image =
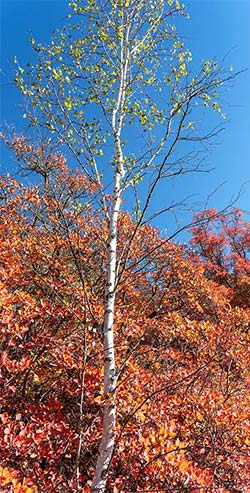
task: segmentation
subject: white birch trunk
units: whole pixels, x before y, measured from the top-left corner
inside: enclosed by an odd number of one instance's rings
[[[123,27],[123,35],[121,40],[120,77],[119,88],[116,105],[113,111],[112,120],[112,129],[114,140],[114,156],[117,164],[114,175],[113,198],[112,209],[110,217],[109,234],[108,242],[109,254],[104,325],[104,397],[105,399],[102,436],[99,448],[99,453],[91,488],[91,493],[104,493],[110,464],[112,457],[115,441],[116,409],[115,395],[116,385],[116,372],[114,342],[114,331],[115,295],[117,275],[117,253],[118,223],[121,201],[121,181],[125,174],[123,163],[123,155],[121,141],[121,133],[124,114],[124,106],[129,58],[128,41],[130,29],[128,19],[125,23],[124,15],[122,19]]]
[[[116,376],[113,327],[114,321],[115,293],[116,274],[117,224],[120,208],[120,186],[121,174],[117,168],[115,173],[114,194],[114,201],[113,208],[110,219],[109,242],[109,258],[108,275],[106,297],[106,306],[104,324],[104,393],[105,403],[104,407],[103,428],[102,437],[99,449],[99,453],[95,473],[92,484],[91,493],[104,492],[107,478],[108,471],[113,452],[115,437],[116,413],[115,395],[116,383]]]

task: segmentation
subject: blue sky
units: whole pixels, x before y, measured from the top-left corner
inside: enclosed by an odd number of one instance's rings
[[[250,70],[248,70],[235,81],[231,89],[224,96],[224,109],[228,116],[226,129],[218,140],[218,144],[208,151],[207,166],[215,170],[209,174],[197,175],[184,180],[181,178],[172,185],[167,192],[171,196],[179,198],[193,194],[198,207],[202,208],[208,197],[220,184],[225,183],[209,200],[208,206],[222,209],[239,191],[244,184],[237,206],[249,212],[250,210],[250,172]],[[53,29],[61,26],[65,23],[68,10],[68,2],[63,0],[0,0],[1,28],[0,65],[4,73],[1,79],[1,92],[0,109],[1,123],[7,122],[16,126],[18,132],[25,131],[26,121],[22,118],[23,110],[18,106],[22,101],[11,80],[14,54],[18,59],[21,65],[28,61],[35,61],[34,54],[30,48],[29,39],[31,30],[37,41],[48,43]],[[226,63],[234,65],[235,70],[250,69],[250,4],[250,0],[194,0],[186,2],[191,20],[181,22],[180,27],[184,37],[186,46],[191,50],[195,63],[199,64],[201,60],[215,57],[221,59],[227,54]],[[12,159],[2,147],[0,172],[12,169]],[[162,188],[155,200],[160,203],[166,190]],[[158,220],[157,225],[162,231],[165,227],[164,218]]]

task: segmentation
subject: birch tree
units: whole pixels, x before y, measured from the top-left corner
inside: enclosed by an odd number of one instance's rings
[[[17,60],[16,83],[26,97],[25,114],[33,128],[41,129],[46,138],[59,143],[68,155],[73,167],[78,166],[83,174],[97,187],[95,206],[100,208],[106,220],[108,231],[106,242],[108,253],[106,291],[104,303],[103,338],[104,392],[103,427],[98,456],[91,489],[92,493],[104,492],[107,480],[116,438],[116,399],[117,373],[115,359],[114,321],[116,292],[120,281],[129,265],[129,256],[136,233],[145,221],[160,212],[149,212],[158,183],[162,180],[199,170],[203,157],[203,143],[217,134],[220,129],[203,131],[198,124],[207,108],[221,113],[219,94],[227,82],[235,76],[215,60],[204,61],[198,73],[193,75],[191,68],[192,56],[177,32],[175,23],[181,24],[181,18],[187,17],[185,7],[176,0],[75,0],[70,3],[71,9],[68,24],[61,30],[56,31],[49,45],[45,46],[38,44],[31,38],[32,47],[37,52],[38,60],[36,65],[23,68]],[[119,217],[121,206],[128,189],[133,197],[136,225],[122,252],[117,252],[117,240],[119,236]],[[166,210],[173,207],[172,203],[166,201],[161,209]],[[125,202],[125,208],[131,211],[131,204]],[[79,206],[87,207],[88,203]]]

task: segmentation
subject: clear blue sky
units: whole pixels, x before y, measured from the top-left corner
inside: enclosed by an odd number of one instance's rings
[[[209,151],[208,166],[215,169],[211,174],[193,176],[186,180],[181,179],[172,186],[168,193],[179,198],[191,194],[199,194],[194,198],[203,206],[208,195],[220,184],[226,182],[224,186],[209,200],[208,207],[222,208],[228,203],[232,196],[237,194],[243,184],[250,180],[250,69],[235,80],[233,87],[224,97],[224,107],[228,117],[228,123],[224,134],[220,136],[219,144]],[[22,65],[28,61],[35,61],[34,54],[30,48],[29,42],[30,30],[38,42],[48,42],[53,29],[61,26],[65,23],[68,10],[68,2],[63,0],[0,0],[1,28],[0,65],[6,77],[1,77],[1,103],[0,114],[2,123],[7,122],[16,126],[18,132],[25,130],[26,121],[22,119],[22,110],[17,106],[22,101],[11,80],[14,54]],[[197,64],[203,59],[216,58],[221,59],[229,52],[227,60],[237,70],[250,68],[250,0],[191,0],[186,2],[190,16],[190,20],[181,22],[181,30],[184,36],[186,46],[190,49]],[[250,211],[250,183],[245,186],[237,205],[244,210]],[[11,169],[11,160],[6,151],[1,149],[1,165],[0,172]],[[161,230],[165,228],[164,220],[159,220],[158,225]],[[158,194],[159,204],[162,196]]]

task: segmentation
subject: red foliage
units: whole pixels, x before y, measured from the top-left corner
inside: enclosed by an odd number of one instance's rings
[[[184,247],[171,243],[165,243],[154,228],[142,226],[132,241],[135,224],[127,214],[121,214],[119,228],[120,281],[117,294],[115,334],[118,375],[117,401],[118,415],[116,448],[110,470],[107,492],[133,493],[143,491],[194,493],[240,493],[249,491],[249,394],[249,366],[248,335],[250,309],[246,293],[249,276],[250,225],[242,220],[239,210],[213,219],[214,211],[208,211],[201,216],[209,221],[195,228],[193,241],[204,260],[188,255]],[[0,259],[1,284],[0,299],[1,349],[0,372],[0,400],[1,412],[0,447],[2,451],[0,466],[1,492],[29,493],[89,491],[100,438],[102,413],[102,345],[101,328],[104,304],[107,226],[99,213],[79,202],[79,195],[83,201],[96,190],[95,186],[68,173],[65,161],[50,180],[54,180],[53,194],[43,185],[29,190],[10,179],[1,178]],[[34,152],[25,141],[16,151],[17,155]]]
[[[235,209],[227,214],[222,213],[218,214],[216,210],[208,210],[196,216],[195,219],[199,224],[192,229],[193,236],[191,242],[196,248],[197,253],[201,256],[205,264],[206,270],[206,276],[213,279],[218,282],[232,288],[232,303],[242,306],[249,305],[249,298],[250,250],[250,224],[242,219],[242,211]]]

